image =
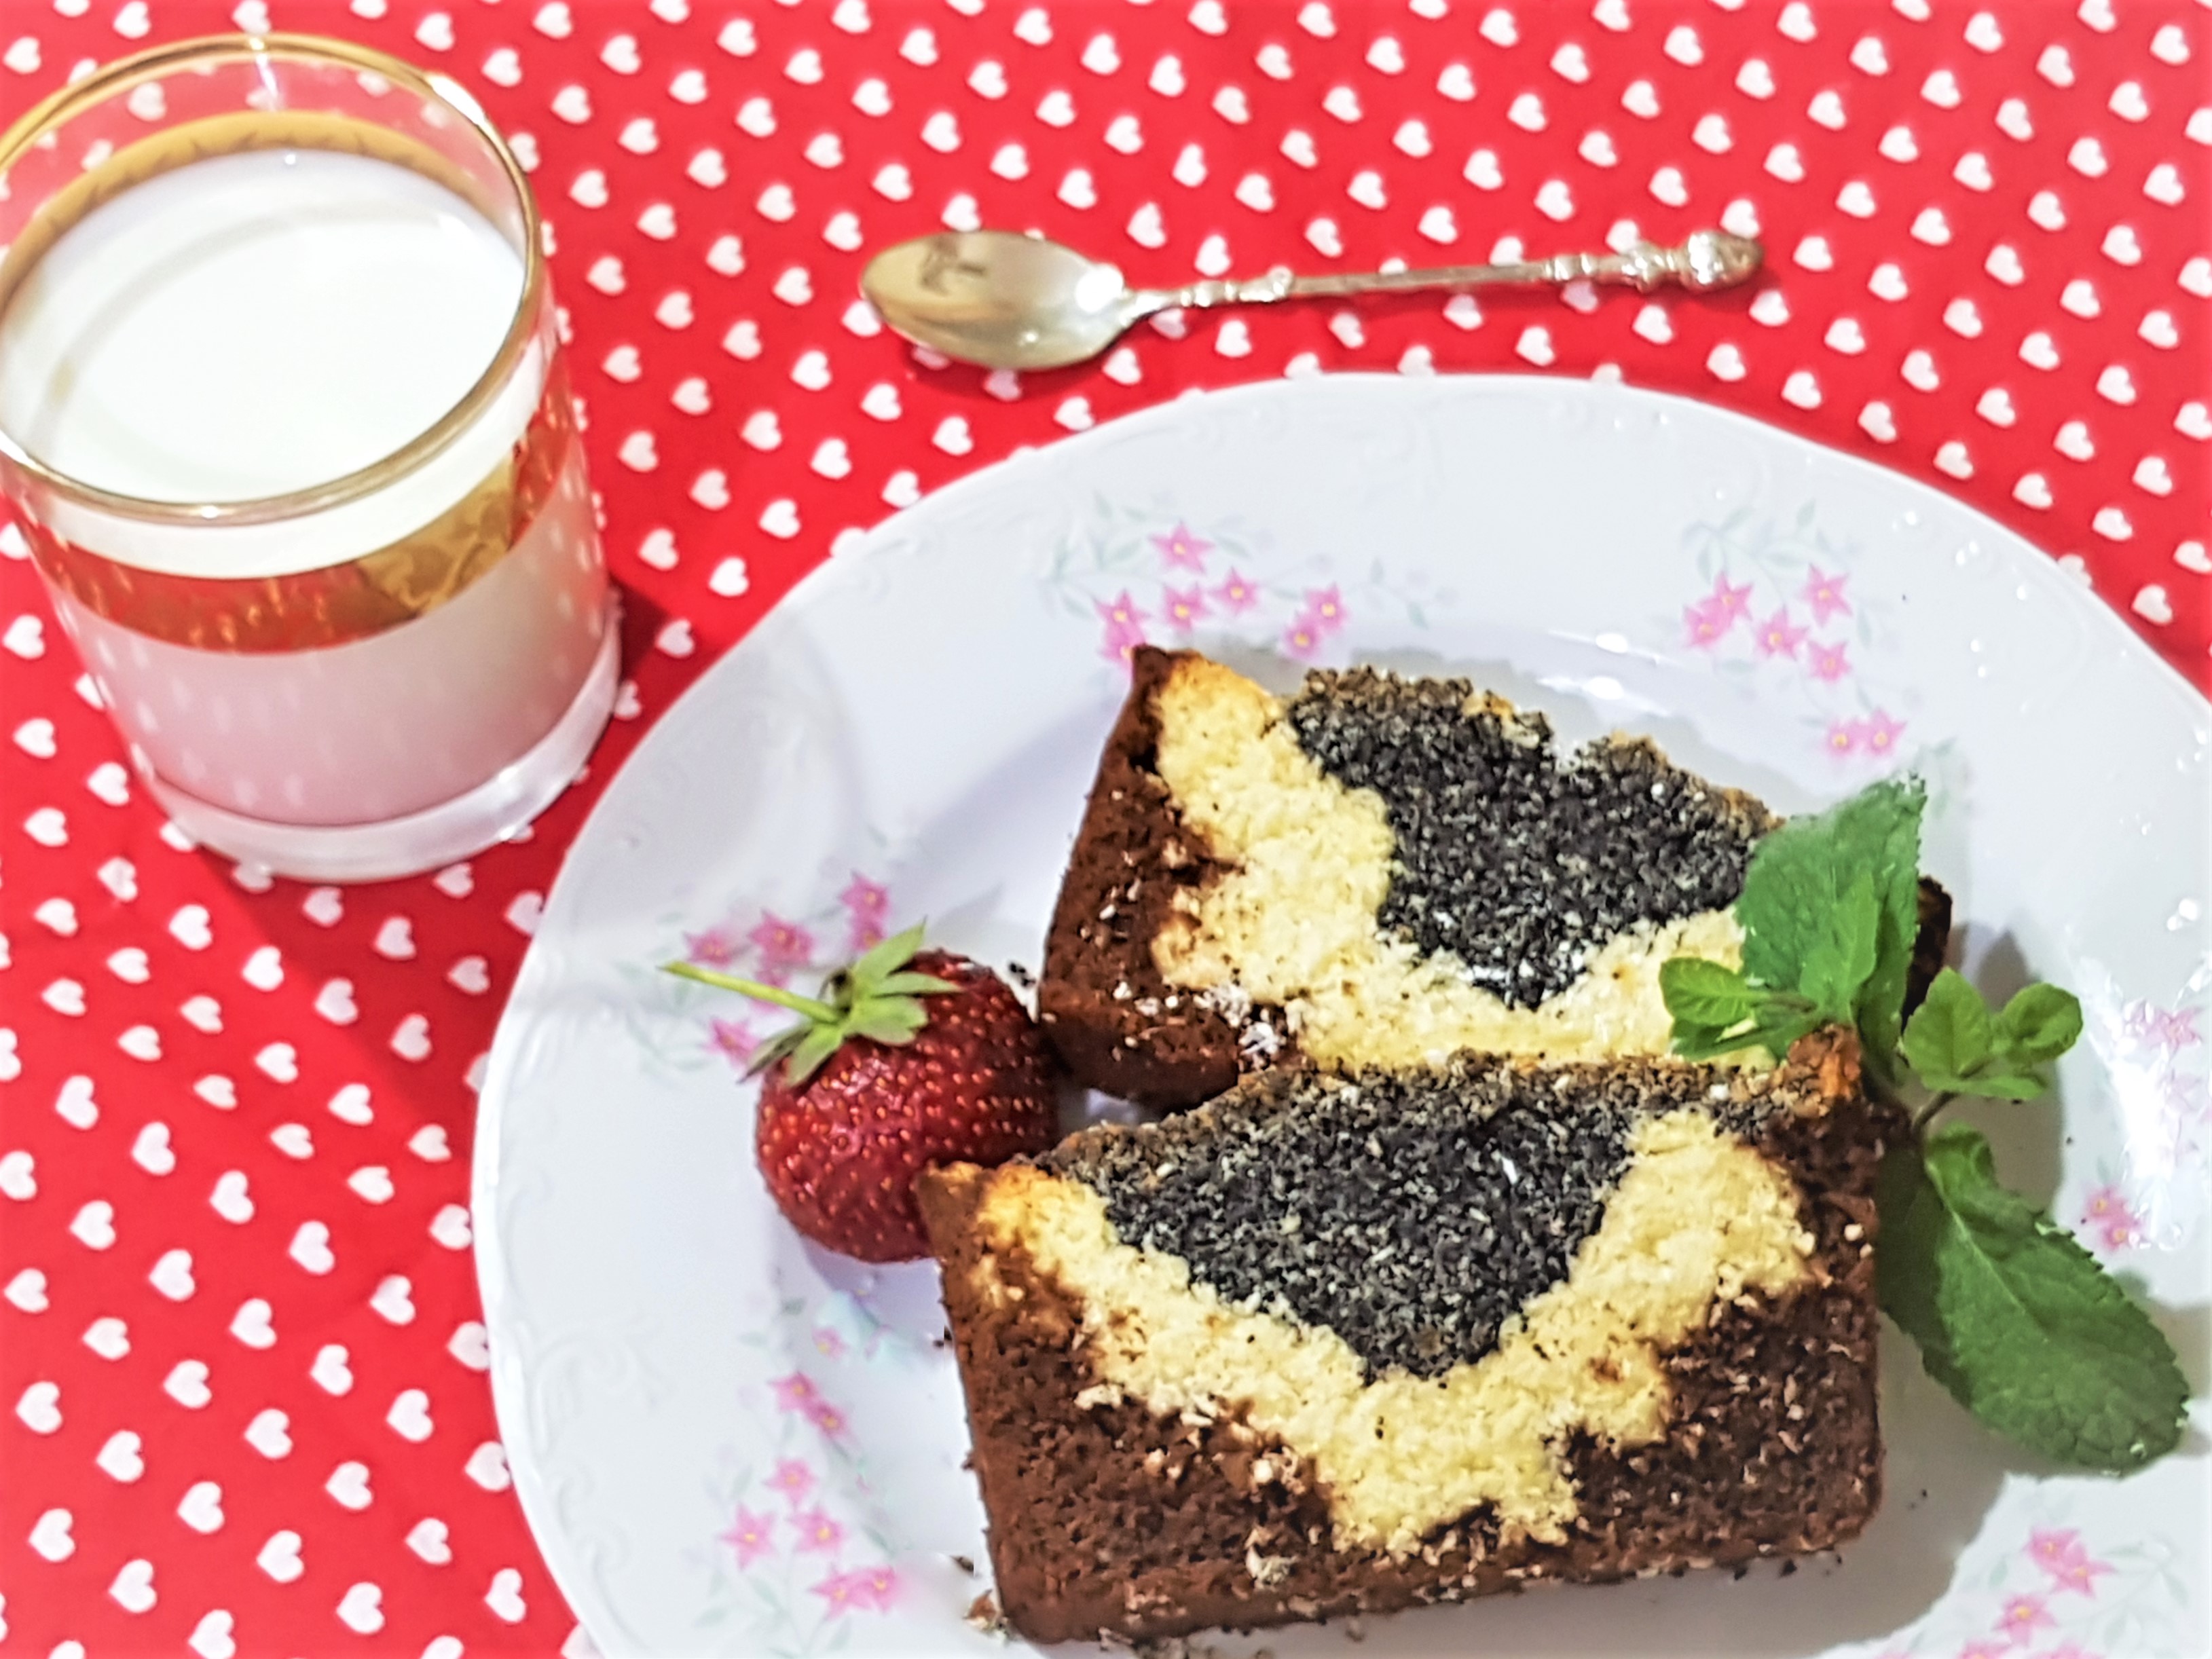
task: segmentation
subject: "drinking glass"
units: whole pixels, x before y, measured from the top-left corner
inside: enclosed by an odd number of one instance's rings
[[[605,724],[617,690],[617,632],[532,194],[519,161],[465,88],[380,53],[336,40],[277,34],[194,40],[120,59],[50,97],[0,137],[0,481],[55,606],[149,791],[188,836],[269,872],[322,881],[380,879],[437,866],[514,834],[571,781]]]

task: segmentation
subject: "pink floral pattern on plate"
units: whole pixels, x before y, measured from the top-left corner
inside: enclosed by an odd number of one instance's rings
[[[1935,1614],[1903,1640],[1875,1651],[1872,1659],[2135,1659],[2135,1656],[2175,1653],[2193,1595],[2185,1574],[2189,1566],[2165,1543],[2093,1546],[2076,1528],[2055,1524],[2032,1528],[2024,1542],[1999,1553],[1978,1584],[1959,1582]]]
[[[702,1553],[709,1601],[698,1625],[722,1639],[742,1634],[744,1650],[788,1659],[836,1650],[845,1644],[844,1620],[890,1612],[898,1605],[903,1586],[888,1540],[870,1517],[855,1512],[847,1495],[866,1490],[861,1460],[848,1443],[847,1418],[816,1376],[797,1368],[769,1382],[775,1444],[745,1449],[755,1455],[715,1486],[716,1502],[731,1520]],[[824,1326],[811,1334],[820,1352],[836,1359],[853,1351],[837,1332]],[[775,1340],[762,1333],[746,1339],[754,1346]]]
[[[2212,1195],[2212,1054],[2204,1037],[2212,1000],[2212,969],[2203,969],[2170,1002],[2090,999],[2090,1038],[2109,1080],[2110,1096],[2128,1126],[2122,1150],[2097,1161],[2094,1184],[2081,1200],[2077,1221],[2087,1243],[2107,1257],[2148,1249],[2181,1249],[2194,1234]]]
[[[1686,531],[1683,544],[1693,555],[1699,586],[1667,630],[1669,645],[1710,659],[1716,672],[1740,678],[1760,697],[1778,696],[1795,702],[1809,738],[1843,768],[1861,771],[1882,769],[1898,755],[1909,729],[1896,690],[1869,678],[1865,667],[1883,623],[1880,605],[1851,586],[1856,546],[1835,542],[1818,527],[1816,506],[1808,501],[1790,522],[1753,517],[1747,508]]]
[[[893,902],[886,883],[854,870],[834,898],[795,916],[757,905],[736,905],[725,919],[700,928],[681,924],[676,930],[681,942],[669,955],[708,968],[778,986],[812,980],[842,965],[887,935]],[[723,1059],[742,1073],[761,1045],[786,1019],[778,1011],[713,992],[691,996],[692,988],[679,988],[673,993],[697,1012],[703,1053]]]
[[[1434,608],[1452,605],[1456,596],[1417,572],[1395,577],[1381,560],[1371,561],[1364,579],[1348,582],[1334,561],[1310,560],[1280,565],[1269,532],[1239,522],[1194,526],[1184,519],[1097,501],[1089,526],[1061,539],[1045,574],[1046,591],[1067,614],[1097,628],[1099,655],[1126,673],[1139,646],[1201,647],[1214,640],[1270,647],[1302,664],[1326,661],[1356,607],[1399,617],[1423,629]]]

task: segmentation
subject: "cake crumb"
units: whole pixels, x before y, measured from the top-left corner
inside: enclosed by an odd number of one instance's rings
[[[964,1615],[965,1622],[981,1632],[1003,1642],[1011,1641],[1013,1632],[993,1592],[986,1590],[975,1597]]]
[[[1018,988],[1026,990],[1036,988],[1036,976],[1030,969],[1020,962],[1010,960],[1006,964],[1007,977]]]
[[[972,1559],[965,1555],[955,1553],[950,1557],[951,1561],[963,1574],[971,1577],[975,1576],[975,1567]]]
[[[1200,991],[1194,1000],[1202,1006],[1218,1013],[1231,1024],[1242,1024],[1253,1006],[1252,999],[1241,985],[1232,980]]]

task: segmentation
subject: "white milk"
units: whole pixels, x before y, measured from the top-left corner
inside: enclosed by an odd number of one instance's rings
[[[325,150],[258,150],[213,158],[154,178],[96,210],[61,238],[26,282],[0,327],[0,423],[38,459],[81,482],[119,494],[170,502],[235,501],[284,494],[355,472],[401,447],[451,409],[490,364],[522,295],[525,264],[506,239],[466,202],[427,177],[386,162]]]
[[[184,504],[248,501],[323,484],[388,457],[450,411],[490,366],[514,319],[526,276],[521,256],[471,204],[428,179],[393,164],[329,150],[255,150],[194,162],[123,192],[58,237],[0,319],[0,423],[33,458],[78,482],[137,498]],[[549,501],[504,559],[454,598],[383,633],[314,649],[243,653],[198,648],[122,627],[56,590],[55,600],[156,793],[185,828],[228,851],[300,874],[335,878],[384,874],[459,855],[533,814],[580,760],[612,699],[613,642],[580,445],[574,444]],[[150,522],[67,501],[47,506],[48,532],[120,563],[173,576],[265,579],[344,563],[415,532],[463,499],[513,450],[539,401],[554,347],[548,306],[529,353],[501,392],[442,453],[383,489],[334,507],[261,526]],[[343,826],[380,826],[366,836],[331,834]]]

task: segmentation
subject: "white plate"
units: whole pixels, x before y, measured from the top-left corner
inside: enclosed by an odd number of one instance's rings
[[[981,1589],[950,1558],[985,1561],[959,1393],[927,1264],[874,1273],[802,1245],[767,1200],[751,1159],[750,1095],[711,1021],[770,1024],[744,1003],[655,973],[671,957],[735,951],[744,964],[826,965],[860,927],[928,916],[939,939],[988,962],[1033,964],[1098,748],[1124,692],[1113,612],[1133,603],[1153,640],[1190,640],[1290,684],[1300,657],[1463,673],[1547,712],[1570,738],[1615,726],[1656,734],[1679,761],[1800,811],[1910,761],[1933,781],[1927,862],[1958,897],[1964,961],[1993,990],[2032,970],[2081,994],[2089,1036],[2063,1068],[2062,1103],[1986,1109],[2002,1169],[2147,1288],[2203,1388],[2208,1284],[2208,751],[2212,711],[2071,575],[1996,524],[1920,485],[1732,415],[1618,386],[1513,377],[1421,380],[1347,376],[1192,397],[983,471],[884,523],[820,568],[671,710],[609,789],[569,855],[501,1028],[481,1108],[474,1194],[498,1414],[522,1502],[562,1589],[607,1653],[992,1652],[961,1614]],[[1889,1500],[1841,1564],[1546,1592],[1372,1621],[1362,1654],[1959,1654],[1978,1640],[2122,1656],[2209,1650],[2206,1409],[2182,1452],[2127,1482],[2057,1476],[1990,1438],[1932,1385],[1893,1331],[1884,1370]],[[1279,1656],[1342,1650],[1342,1627],[1267,1633]],[[1189,636],[1171,627],[1172,589],[1205,608]]]

